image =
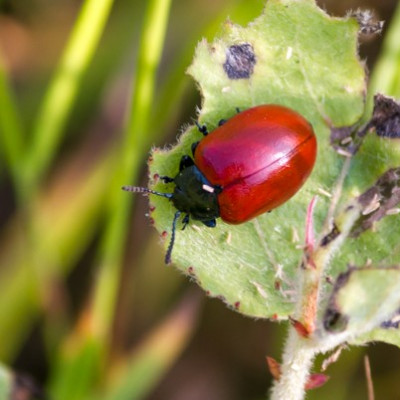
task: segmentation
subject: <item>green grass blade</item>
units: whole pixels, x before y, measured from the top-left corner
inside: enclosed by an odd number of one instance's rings
[[[371,77],[368,94],[369,94],[369,110],[371,110],[372,103],[372,99],[375,93],[379,92],[396,97],[400,97],[400,14],[400,4],[399,4],[390,25],[385,38],[380,56],[375,66]]]
[[[152,135],[148,130],[153,102],[156,73],[161,56],[171,0],[152,0],[149,4],[146,17],[144,22],[137,68],[135,79],[135,86],[129,118],[121,150],[120,164],[116,168],[115,175],[110,190],[110,201],[109,216],[102,249],[100,263],[100,272],[95,294],[94,311],[95,324],[98,328],[101,336],[106,334],[110,329],[117,293],[123,249],[125,242],[127,224],[132,197],[121,191],[121,185],[126,184],[131,184],[135,178],[146,147],[151,143]]]
[[[52,160],[62,136],[63,130],[79,89],[79,85],[83,75],[87,70],[102,33],[114,0],[86,0],[82,8],[78,19],[56,72],[50,84],[38,114],[34,129],[31,150],[27,158],[25,166],[25,182],[26,188],[35,187]]]
[[[77,399],[84,398],[91,389],[96,378],[90,368],[81,369],[82,365],[102,365],[107,354],[109,335],[111,330],[118,290],[122,261],[122,255],[125,242],[129,210],[132,203],[132,198],[120,190],[121,186],[125,183],[131,183],[135,176],[145,148],[151,140],[147,130],[150,113],[153,101],[156,71],[160,60],[170,8],[171,0],[153,0],[149,3],[144,23],[138,62],[135,78],[135,87],[130,114],[122,145],[119,163],[115,165],[114,178],[110,187],[109,207],[105,235],[100,256],[100,268],[92,308],[85,313],[88,329],[82,330],[78,326],[72,337],[74,344],[74,353],[62,353],[57,369],[52,381],[52,395],[58,399]],[[74,375],[68,372],[80,369],[79,378],[80,382],[79,386],[74,384]]]
[[[41,233],[36,242],[35,252],[37,258],[41,260],[40,270],[33,270],[32,265],[27,262],[23,234],[18,227],[19,221],[15,221],[2,233],[8,238],[0,248],[0,336],[8,340],[0,342],[0,359],[5,360],[12,359],[18,351],[21,343],[29,333],[32,325],[41,311],[42,306],[40,292],[44,295],[51,293],[54,280],[63,279],[85,250],[95,234],[105,206],[107,188],[103,183],[108,181],[112,166],[115,162],[115,153],[112,151],[97,162],[89,171],[81,173],[81,178],[72,182],[73,188],[67,189],[66,178],[58,176],[57,187],[63,187],[63,192],[68,191],[68,196],[64,196],[64,200],[58,198],[52,201],[37,202],[32,212],[35,217],[35,223]],[[42,285],[40,288],[36,273],[40,274]],[[47,191],[42,197],[47,199],[52,196]],[[53,224],[56,219],[58,224]]]
[[[97,378],[102,367],[102,347],[97,338],[90,336],[87,331],[83,342],[81,340],[80,333],[78,329],[74,334],[70,336],[69,341],[65,342],[62,351],[62,362],[55,366],[54,372],[56,379],[50,383],[49,391],[53,399],[62,400],[81,400],[88,398],[87,394],[94,380]]]
[[[6,163],[13,177],[15,184],[18,184],[21,171],[21,161],[23,158],[23,130],[21,118],[17,109],[11,88],[10,88],[5,67],[3,61],[0,56],[0,151],[2,151]]]

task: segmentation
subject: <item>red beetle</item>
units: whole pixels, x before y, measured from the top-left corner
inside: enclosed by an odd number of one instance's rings
[[[205,126],[198,125],[199,129],[205,136],[201,141],[192,145],[193,158],[184,155],[181,160],[178,174],[173,178],[162,175],[161,179],[166,183],[175,183],[174,193],[162,193],[139,187],[123,186],[124,190],[135,192],[150,193],[165,197],[172,201],[177,210],[172,225],[172,235],[165,261],[170,264],[177,220],[184,212],[183,229],[191,218],[202,221],[207,227],[215,227],[217,217],[231,224],[240,224],[281,205],[294,195],[300,188],[313,169],[316,157],[317,147],[316,137],[310,124],[300,115],[291,109],[278,105],[260,105],[239,113],[227,121],[220,121],[220,126],[209,134]]]

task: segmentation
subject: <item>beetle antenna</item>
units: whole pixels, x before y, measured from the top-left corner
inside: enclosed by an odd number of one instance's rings
[[[181,214],[180,210],[179,212],[178,210],[175,214],[172,225],[171,238],[167,251],[165,258],[165,262],[166,264],[170,264],[171,262],[171,258],[172,250],[174,245],[176,228],[176,224]]]
[[[173,195],[172,193],[165,193],[154,191],[150,189],[144,187],[128,186],[122,186],[122,190],[130,192],[141,193],[145,193],[152,194],[164,197],[171,199]]]

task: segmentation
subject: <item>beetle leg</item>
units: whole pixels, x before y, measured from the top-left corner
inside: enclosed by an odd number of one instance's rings
[[[206,125],[200,125],[196,120],[195,123],[199,131],[205,136],[209,135],[208,134],[208,131]]]
[[[190,217],[189,214],[186,214],[182,220],[182,223],[183,225],[181,230],[184,231],[189,222]]]
[[[222,119],[218,122],[218,126],[220,126],[224,125],[227,121],[226,119]],[[237,106],[235,109],[237,113],[240,113],[241,112],[239,108]]]
[[[212,220],[202,221],[202,223],[206,226],[212,228],[214,228],[216,225],[216,220],[214,219],[210,219]]]
[[[168,246],[167,252],[165,258],[165,262],[166,264],[170,264],[171,262],[171,257],[173,246],[174,246],[175,238],[176,224],[181,214],[181,212],[180,211],[176,211],[173,221],[172,226],[171,233],[171,237],[170,242]]]
[[[199,141],[195,142],[191,145],[191,147],[192,155],[194,156],[196,149],[199,143]]]
[[[174,182],[174,178],[173,178],[166,176],[160,176],[159,179],[160,179],[165,183],[170,183]]]
[[[185,169],[195,164],[194,163],[193,159],[189,156],[185,155],[183,156],[182,156],[179,167],[179,170],[180,172]]]

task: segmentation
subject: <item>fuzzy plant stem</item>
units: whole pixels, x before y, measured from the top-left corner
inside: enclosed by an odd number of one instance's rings
[[[290,327],[289,336],[285,346],[280,372],[280,376],[272,388],[271,400],[304,400],[306,385],[314,357],[318,354],[332,349],[347,339],[338,335],[331,335],[324,333],[317,315],[321,289],[326,269],[333,255],[348,235],[354,223],[360,214],[360,205],[355,201],[338,213],[335,219],[326,225],[322,238],[317,244],[309,243],[304,257],[304,261],[299,271],[299,282],[298,295],[294,323],[302,327],[298,329]],[[340,191],[343,183],[343,177],[340,177],[336,190]],[[342,170],[348,171],[349,162],[347,159]],[[312,215],[308,218],[308,224],[312,224]],[[314,211],[310,208],[310,215]]]
[[[333,350],[344,343],[351,339],[352,335],[349,331],[335,334],[324,333],[320,332],[312,338],[302,338],[294,328],[290,328],[289,336],[285,346],[283,357],[283,361],[280,367],[281,376],[279,380],[276,380],[272,388],[270,400],[303,400],[305,397],[307,384],[309,380],[310,372],[315,356],[319,354],[323,354]]]
[[[308,379],[310,369],[312,365],[315,354],[315,349],[307,343],[307,339],[301,338],[293,328],[290,328],[289,336],[285,347],[285,351],[283,355],[283,361],[281,367],[281,376],[279,380],[275,381],[275,384],[272,389],[271,400],[303,400],[305,393],[305,389],[304,389]]]

